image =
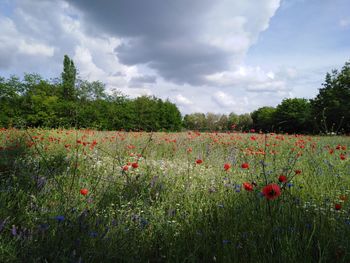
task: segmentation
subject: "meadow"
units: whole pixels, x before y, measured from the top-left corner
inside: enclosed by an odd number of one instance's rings
[[[28,130],[0,129],[0,262],[350,262],[350,165],[349,156],[350,138],[343,136],[314,136],[248,132],[206,133],[195,132],[167,133],[79,130],[56,130],[33,129]]]

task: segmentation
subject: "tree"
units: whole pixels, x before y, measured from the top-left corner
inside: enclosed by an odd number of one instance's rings
[[[250,129],[252,127],[253,121],[249,113],[245,113],[247,114],[242,114],[238,116],[238,119],[237,128],[243,131],[244,130]]]
[[[63,67],[63,71],[61,75],[62,77],[62,96],[65,100],[70,101],[74,101],[76,98],[75,85],[77,72],[73,61],[66,55],[64,56]]]
[[[204,113],[191,113],[193,114],[189,114],[185,115],[184,120],[184,126],[186,129],[195,130],[204,130],[206,125],[206,117]]]
[[[341,71],[333,70],[331,74],[327,73],[323,84],[323,88],[319,88],[319,94],[311,102],[311,109],[314,117],[317,130],[324,133],[333,132],[339,132],[350,133],[350,61],[345,63]]]
[[[274,116],[276,129],[286,132],[293,133],[297,133],[306,132],[310,131],[312,121],[310,119],[311,114],[310,109],[310,102],[303,98],[295,98],[291,99],[285,99],[277,106]]]
[[[276,109],[273,107],[262,107],[252,113],[251,116],[253,120],[253,125],[255,129],[265,131],[263,132],[268,132],[273,130],[274,122],[274,116]]]
[[[231,129],[236,128],[239,120],[239,117],[236,113],[232,112],[231,112],[228,117],[228,123],[229,129]]]

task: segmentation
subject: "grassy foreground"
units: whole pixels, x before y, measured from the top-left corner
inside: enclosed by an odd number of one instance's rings
[[[242,133],[208,133],[188,132],[184,133],[102,132],[87,130],[29,130],[1,129],[0,134],[0,262],[350,262],[350,164],[348,151],[350,144],[350,137],[315,137],[296,135]]]

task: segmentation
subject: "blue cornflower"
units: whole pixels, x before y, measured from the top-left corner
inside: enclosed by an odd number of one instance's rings
[[[61,222],[65,220],[65,217],[63,215],[59,215],[54,218],[54,219],[58,221],[59,222]]]
[[[89,236],[95,238],[98,236],[98,233],[96,232],[91,232],[90,231]]]

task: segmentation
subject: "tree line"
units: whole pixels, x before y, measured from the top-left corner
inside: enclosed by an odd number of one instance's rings
[[[302,98],[292,98],[284,99],[280,104],[275,107],[262,107],[249,114],[238,115],[233,112],[227,115],[210,113],[205,114],[201,113],[197,113],[189,114],[184,116],[184,126],[189,129],[208,130],[219,130],[223,131],[231,129],[246,131],[253,129],[257,131],[268,132],[276,132],[324,134],[334,133],[339,134],[350,134],[350,62],[346,62],[340,71],[336,70],[326,74],[325,80],[316,97],[310,100]]]
[[[165,101],[155,97],[145,96],[132,99],[116,91],[111,94],[106,92],[105,86],[102,82],[77,79],[77,71],[73,61],[65,55],[63,65],[63,71],[60,78],[47,80],[36,74],[25,74],[23,80],[14,75],[6,79],[0,77],[0,127],[38,127],[55,128],[62,127],[91,128],[103,130],[136,130],[155,131],[162,130],[177,131],[182,128],[182,116],[176,105],[167,100]]]
[[[336,70],[326,74],[325,80],[316,97],[310,100],[299,98],[285,99],[276,107],[262,107],[250,113],[238,115],[233,112],[229,114],[201,113],[186,114],[183,118],[177,106],[168,100],[164,101],[156,97],[144,96],[131,99],[117,91],[107,94],[104,83],[97,81],[80,80],[77,76],[77,71],[73,62],[66,54],[63,61],[63,70],[60,78],[48,80],[37,74],[25,74],[22,80],[16,76],[12,76],[6,79],[0,76],[0,127],[38,127],[55,128],[62,127],[91,128],[103,130],[134,130],[157,131],[161,130],[174,131],[185,129],[208,131],[225,131],[234,129],[241,131],[253,130],[267,132],[310,133],[350,133],[350,62],[346,63],[340,71]]]

